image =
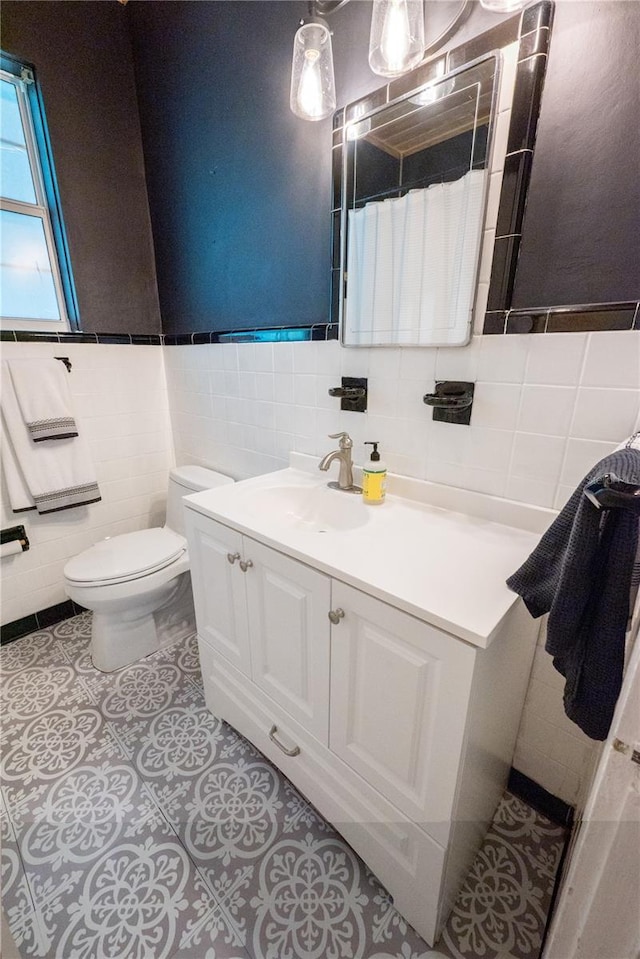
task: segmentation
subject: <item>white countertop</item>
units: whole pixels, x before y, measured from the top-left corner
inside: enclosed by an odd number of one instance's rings
[[[305,528],[305,524],[282,514],[281,502],[285,502],[290,488],[296,487],[302,497],[326,486],[328,475],[317,470],[317,459],[292,453],[294,467],[185,497],[185,505],[311,566],[391,604],[478,647],[488,646],[500,623],[518,597],[505,586],[505,579],[522,564],[556,515],[554,511],[390,474],[385,504],[364,507],[360,497],[353,496],[354,515],[360,517],[361,524],[345,530]],[[331,490],[326,495],[342,498],[338,507],[350,515],[350,494]],[[271,495],[278,506],[270,509]]]

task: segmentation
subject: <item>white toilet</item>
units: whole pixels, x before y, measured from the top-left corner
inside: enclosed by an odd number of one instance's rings
[[[182,497],[191,493],[233,483],[231,478],[199,466],[183,466],[170,471],[165,526],[118,535],[101,541],[70,560],[64,568],[65,591],[73,601],[93,611],[91,650],[93,663],[99,670],[111,672],[144,657],[179,637],[180,633],[193,632],[194,623],[187,543],[184,534]]]

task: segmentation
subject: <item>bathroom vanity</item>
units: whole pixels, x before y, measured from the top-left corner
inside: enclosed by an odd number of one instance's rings
[[[359,496],[328,489],[314,459],[292,454],[292,468],[184,499],[202,670],[208,707],[254,743],[299,789],[342,834],[386,886],[400,912],[431,945],[435,941],[494,812],[508,775],[538,629],[504,580],[527,556],[554,514],[491,497],[391,475],[390,494],[382,507],[366,507]]]

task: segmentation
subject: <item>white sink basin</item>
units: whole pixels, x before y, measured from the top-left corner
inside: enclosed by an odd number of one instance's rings
[[[328,488],[326,474],[319,474],[316,459],[293,453],[308,469],[294,467],[187,496],[184,504],[219,522],[403,610],[476,646],[487,647],[499,624],[517,600],[507,587],[504,580],[525,561],[554,512],[409,478],[389,476],[390,492],[382,506],[365,505],[361,496]]]
[[[285,485],[249,490],[245,506],[248,512],[255,516],[268,517],[273,521],[297,529],[320,533],[352,530],[365,525],[370,520],[370,510],[362,501],[361,494],[349,493],[322,486],[306,486]]]

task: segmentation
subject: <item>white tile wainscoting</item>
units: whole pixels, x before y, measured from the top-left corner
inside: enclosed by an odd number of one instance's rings
[[[326,435],[346,428],[354,439],[354,460],[363,462],[365,440],[377,439],[391,471],[548,507],[560,508],[588,469],[634,430],[640,408],[640,336],[637,331],[568,333],[476,337],[463,349],[344,349],[336,342],[225,344],[166,347],[164,353],[177,463],[200,462],[243,477],[286,467],[289,449],[320,456],[333,447]],[[433,390],[436,378],[476,381],[474,404],[470,427],[434,422],[422,395]],[[368,413],[342,413],[327,389],[339,385],[341,375],[369,377]]]
[[[17,514],[11,512],[2,477],[2,528],[24,523],[31,543],[30,551],[2,560],[2,623],[8,623],[66,600],[63,584],[63,569],[68,559],[105,537],[161,524],[164,520],[168,471],[174,461],[162,349],[155,346],[105,345],[2,342],[2,360],[67,355],[73,365],[68,379],[80,430],[88,440],[102,496],[100,503],[42,516],[33,511]]]
[[[336,342],[322,342],[203,345],[165,348],[165,362],[177,463],[195,462],[216,467],[239,478],[286,467],[289,449],[320,456],[336,445],[326,435],[346,428],[355,441],[354,460],[363,462],[365,440],[378,440],[391,471],[559,509],[589,468],[636,428],[640,405],[640,333],[631,331],[477,337],[464,349],[344,349]],[[554,670],[540,640],[517,745],[515,767],[568,803],[575,802],[594,755],[594,744],[564,716],[562,705],[563,678]],[[421,396],[433,389],[436,378],[476,381],[473,414],[469,427],[434,422]],[[340,375],[367,376],[369,381],[368,413],[342,413],[327,389],[340,384]]]
[[[163,520],[168,468],[176,461],[211,466],[239,478],[283,468],[291,449],[320,456],[333,447],[326,434],[346,428],[354,438],[356,462],[364,460],[364,440],[377,439],[392,471],[558,509],[589,468],[636,428],[640,398],[640,333],[633,331],[477,337],[464,349],[342,349],[337,342],[234,344],[159,347],[73,344],[2,343],[3,358],[66,354],[73,362],[70,384],[82,427],[87,429],[103,496],[100,504],[45,517],[23,513],[33,549],[3,562],[3,623],[65,600],[61,572],[68,558],[105,536],[159,523]],[[567,802],[574,802],[593,754],[592,744],[562,712],[562,681],[541,646],[537,654],[516,751],[515,767]],[[435,379],[465,379],[477,382],[470,427],[434,423],[421,397],[433,389]],[[345,374],[369,378],[369,413],[342,413],[327,391]],[[16,524],[3,496],[2,526]]]

